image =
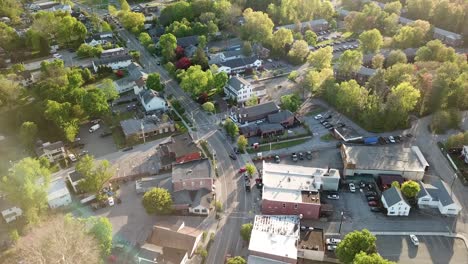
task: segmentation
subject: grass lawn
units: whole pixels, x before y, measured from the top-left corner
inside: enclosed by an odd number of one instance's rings
[[[294,146],[302,144],[308,140],[309,139],[297,139],[299,140],[295,140],[277,143],[276,144],[272,143],[271,146],[271,150],[273,150],[285,148]],[[247,149],[247,152],[250,153],[254,153],[268,151],[270,150],[270,145],[268,144],[264,145],[259,147],[260,148],[255,149],[251,148]]]
[[[326,142],[333,140],[334,138],[331,134],[327,134],[322,136],[319,138],[323,141],[327,141]]]

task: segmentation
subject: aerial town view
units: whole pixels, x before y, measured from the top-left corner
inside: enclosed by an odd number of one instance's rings
[[[468,0],[0,0],[0,264],[11,264],[353,264],[468,264]]]

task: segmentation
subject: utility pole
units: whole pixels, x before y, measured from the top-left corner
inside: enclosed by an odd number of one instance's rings
[[[144,125],[142,120],[141,123],[141,128],[143,137],[144,145],[146,142],[144,130]]]
[[[341,212],[341,216],[339,228],[339,232],[337,233],[341,234],[341,230],[343,219],[344,212],[342,210]]]

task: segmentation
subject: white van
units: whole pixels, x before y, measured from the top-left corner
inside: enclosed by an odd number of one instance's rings
[[[90,133],[92,133],[99,129],[100,128],[100,124],[96,124],[92,126],[89,130]]]

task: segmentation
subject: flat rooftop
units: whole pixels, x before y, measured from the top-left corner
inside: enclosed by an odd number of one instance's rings
[[[254,222],[249,245],[249,251],[265,253],[267,254],[297,260],[297,253],[296,242],[299,237],[299,229],[300,221],[298,216],[287,216],[279,215],[281,216],[269,215],[256,215]]]
[[[325,251],[324,246],[323,234],[323,230],[321,229],[313,229],[311,230],[306,227],[306,229],[300,231],[300,237],[298,243],[298,248],[301,249],[310,250]]]
[[[412,146],[410,149],[400,144],[393,144],[395,145],[379,146],[350,146],[342,145],[342,151],[343,160],[345,164],[345,168],[353,169],[372,170],[410,171],[416,171],[418,172],[425,171],[426,166],[429,166],[421,152],[417,146]]]
[[[348,126],[344,126],[346,127],[338,127],[334,128],[334,130],[335,134],[343,140],[345,141],[349,141],[362,139],[362,137],[357,131],[352,128]]]
[[[51,180],[48,191],[48,200],[52,200],[63,196],[68,194],[69,196],[69,192],[66,186],[65,180],[63,178],[59,177]]]
[[[212,178],[210,162],[208,159],[204,159],[200,160],[191,161],[186,163],[173,165],[172,174],[172,180],[173,182],[191,179],[201,179]]]

